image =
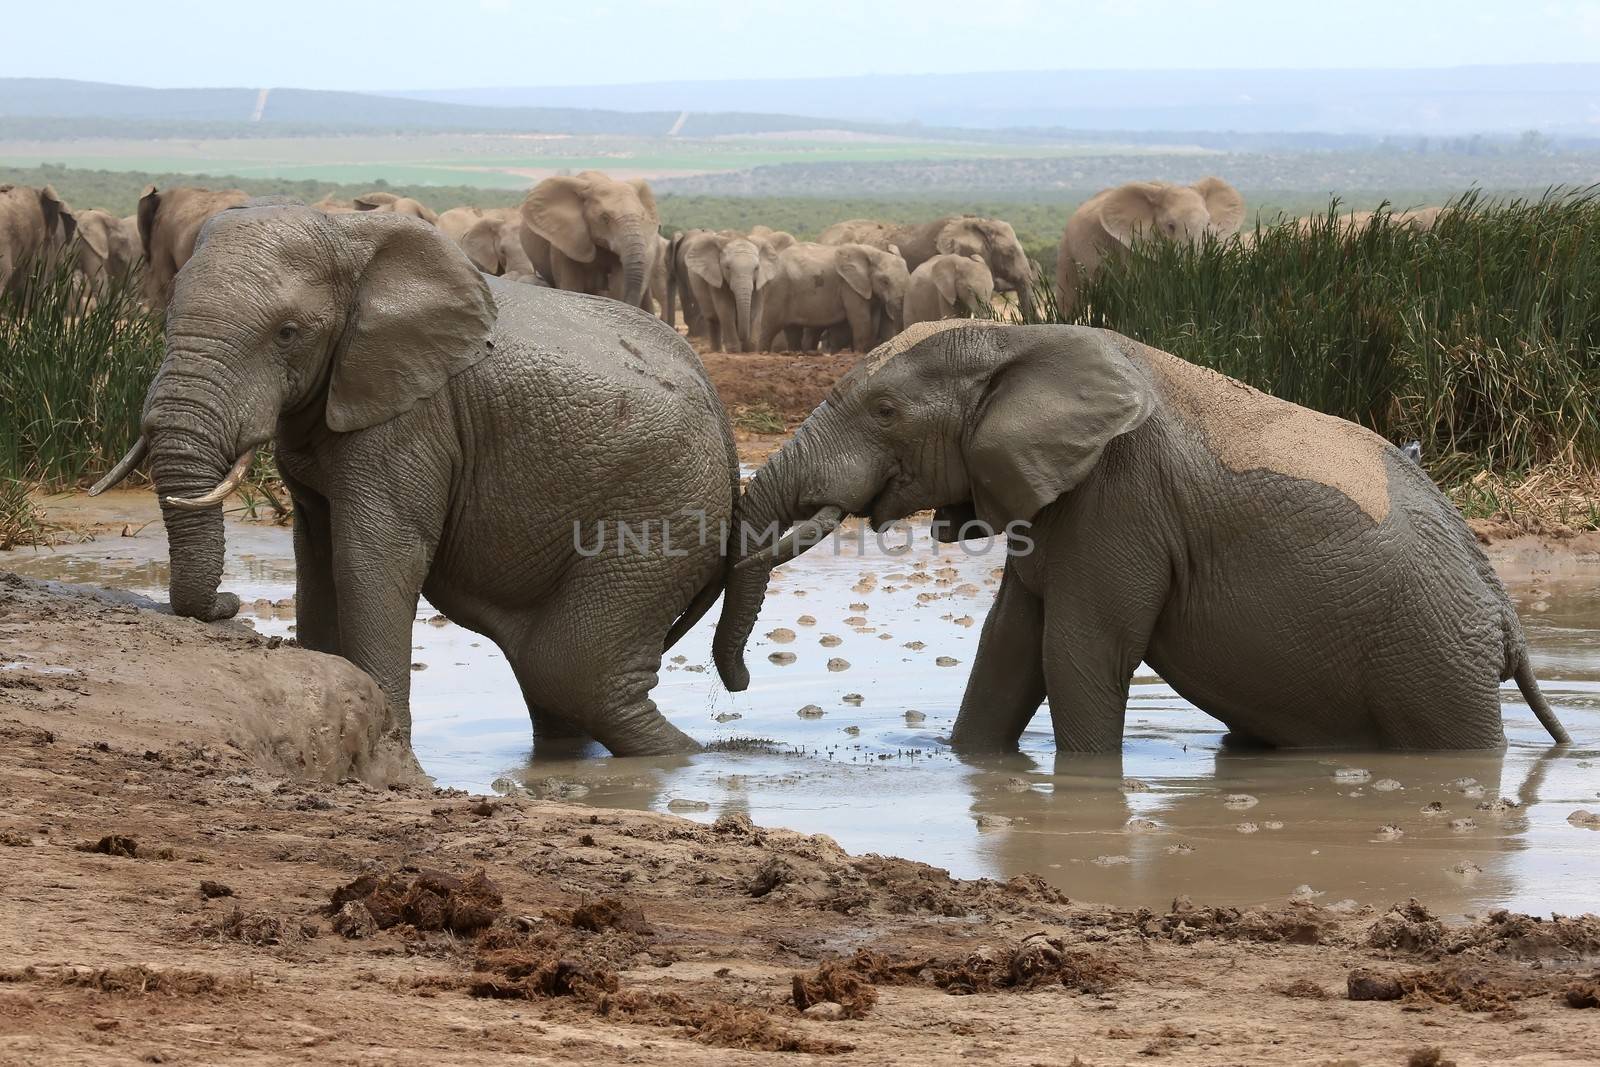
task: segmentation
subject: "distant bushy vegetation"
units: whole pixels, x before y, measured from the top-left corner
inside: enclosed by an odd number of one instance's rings
[[[1593,400],[1600,391],[1600,198],[1594,189],[1503,202],[1469,194],[1453,202],[1430,233],[1392,225],[1385,213],[1355,231],[1339,225],[1337,205],[1305,232],[1290,224],[1260,229],[1249,240],[1209,241],[1198,247],[1152,242],[1109,264],[1084,288],[1083,323],[1114,329],[1292,401],[1360,423],[1397,442],[1418,438],[1429,469],[1442,484],[1454,486],[1477,471],[1520,472],[1545,463],[1600,468],[1600,417]]]

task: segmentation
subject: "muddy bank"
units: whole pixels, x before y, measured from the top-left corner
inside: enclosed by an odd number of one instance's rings
[[[750,1063],[803,1054],[854,1063],[1126,1063],[1153,1056],[1187,1064],[1403,1063],[1434,1048],[1456,1063],[1586,1063],[1600,1037],[1600,1011],[1591,1010],[1600,957],[1600,919],[1537,920],[1500,912],[1453,924],[1408,901],[1393,910],[1300,897],[1257,908],[1215,908],[1181,899],[1155,910],[1085,904],[1035,878],[960,880],[915,861],[847,853],[829,838],[761,827],[733,812],[707,826],[664,815],[418,787],[296,781],[268,748],[197,741],[221,719],[207,696],[158,682],[200,668],[237,707],[271,673],[348,695],[352,690],[310,655],[231,632],[187,633],[190,625],[6,583],[0,642],[12,663],[50,650],[73,633],[96,633],[110,656],[139,667],[129,679],[93,657],[52,688],[46,670],[9,671],[0,698],[0,858],[7,873],[0,922],[0,1062],[506,1062]]]
[[[388,736],[391,726],[384,697],[369,677],[342,659],[287,646],[281,638],[264,638],[242,624],[207,625],[154,610],[155,604],[142,596],[27,580],[0,573],[0,720],[13,730],[30,731],[64,745],[109,744],[136,749],[228,752],[263,771],[326,783],[354,777],[377,785],[416,778],[419,773],[407,747]]]

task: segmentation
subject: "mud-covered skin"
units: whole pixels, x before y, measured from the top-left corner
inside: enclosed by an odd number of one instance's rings
[[[152,388],[145,424],[157,488],[164,497],[201,492],[242,450],[270,438],[294,500],[299,640],[308,647],[344,656],[374,675],[407,729],[411,632],[419,592],[453,619],[499,643],[517,676],[540,735],[588,734],[620,754],[691,750],[693,742],[664,719],[649,698],[668,630],[698,595],[720,584],[721,548],[715,531],[730,513],[738,483],[731,431],[698,359],[677,335],[651,316],[608,300],[484,279],[441,233],[413,221],[371,212],[327,217],[298,206],[229,212],[213,223],[179,285],[168,320],[168,357]],[[220,514],[167,507],[174,610],[203,619],[226,617],[238,606],[231,594],[217,594],[223,544]],[[650,535],[619,549],[616,523]],[[670,543],[660,536],[662,518],[675,520]],[[278,333],[292,319],[296,330],[288,343]],[[375,301],[375,285],[398,288]],[[702,514],[712,536],[699,537]]]
[[[827,505],[870,516],[876,526],[932,506],[951,519],[979,518],[995,530],[1031,521],[1008,562],[951,739],[965,750],[1010,749],[1048,694],[1058,749],[1103,752],[1120,746],[1130,677],[1143,659],[1181,694],[1241,736],[1274,745],[1471,749],[1503,745],[1498,685],[1514,675],[1554,738],[1566,740],[1527,672],[1525,640],[1507,596],[1459,514],[1416,465],[1368,430],[1281,401],[1104,330],[942,323],[916,326],[863,361],[750,484],[741,510],[747,523],[786,526]],[[753,560],[735,569],[716,649],[725,677],[733,670],[766,579]]]

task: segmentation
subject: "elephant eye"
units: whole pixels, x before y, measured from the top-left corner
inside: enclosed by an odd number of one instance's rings
[[[885,420],[892,419],[896,414],[896,409],[892,402],[886,399],[878,401],[876,412],[879,418]]]
[[[293,343],[298,335],[298,327],[292,322],[284,322],[278,329],[276,333],[276,339],[279,344],[286,346]]]

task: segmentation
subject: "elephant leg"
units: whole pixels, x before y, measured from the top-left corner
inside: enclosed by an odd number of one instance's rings
[[[859,353],[869,352],[874,346],[874,327],[871,304],[866,301],[851,301],[846,303],[846,313],[853,349]]]
[[[1022,586],[1009,559],[997,596],[985,622],[974,664],[951,736],[951,746],[964,751],[1001,751],[1015,749],[1021,734],[1038,710],[1047,690],[1043,664],[1044,603]]]
[[[786,342],[789,351],[811,351],[816,348],[817,342],[814,328],[790,326],[786,328]]]
[[[724,352],[739,352],[743,349],[737,332],[737,316],[733,297],[731,293],[723,289],[717,289],[712,295],[718,326],[717,338],[720,350]]]
[[[412,636],[418,601],[429,570],[436,537],[403,518],[398,508],[374,507],[371,501],[356,500],[335,509],[333,516],[333,573],[338,610],[340,654],[373,677],[388,699],[396,731],[409,738],[411,723],[409,697]]]
[[[1149,638],[1166,596],[1167,582],[1147,573],[1130,576],[1130,561],[1077,557],[1068,568],[1053,569],[1048,580],[1062,595],[1047,596],[1044,608],[1044,672],[1057,751],[1117,751],[1121,748],[1129,687],[1133,673],[1145,655]]]
[[[293,534],[296,565],[296,639],[302,647],[333,655],[341,655],[338,605],[333,570],[333,549],[330,518],[327,502],[318,495],[296,484],[286,477],[293,503]]]

